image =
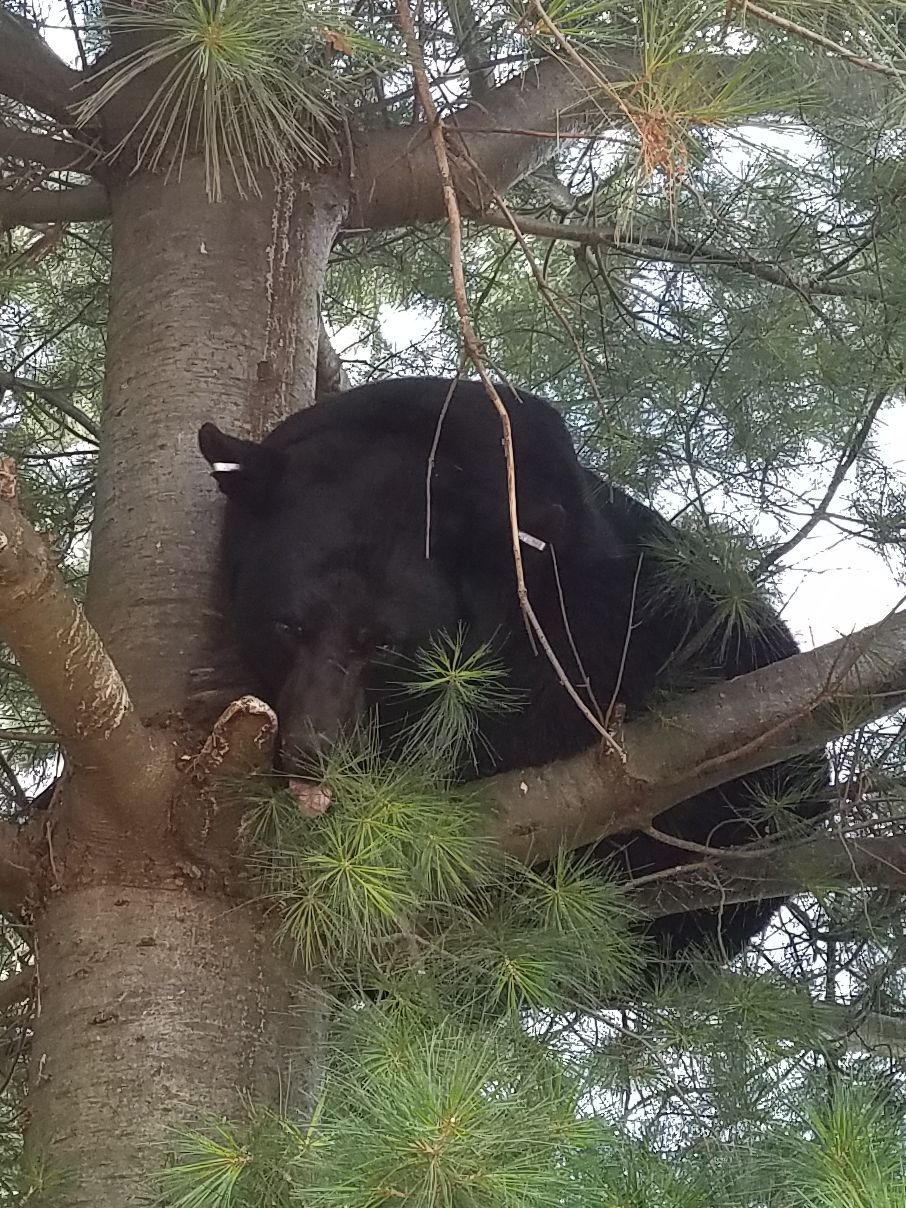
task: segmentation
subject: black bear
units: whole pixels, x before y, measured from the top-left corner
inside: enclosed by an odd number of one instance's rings
[[[303,753],[332,742],[343,727],[375,708],[383,727],[402,706],[392,656],[410,657],[440,632],[462,629],[474,643],[491,642],[523,704],[519,711],[487,717],[468,778],[564,758],[601,740],[525,628],[516,589],[500,418],[480,383],[425,378],[382,381],[350,390],[291,416],[258,444],[229,437],[208,423],[199,432],[200,448],[228,501],[223,548],[232,615],[258,691],[278,712],[283,750]],[[522,555],[529,599],[557,658],[591,709],[619,702],[631,719],[683,662],[704,677],[731,678],[795,653],[798,646],[766,603],[744,624],[720,624],[716,605],[703,590],[673,589],[656,551],[679,536],[666,521],[580,465],[562,417],[539,397],[499,386],[512,425]],[[657,829],[700,844],[725,847],[750,841],[768,829],[758,787],[799,788],[804,799],[824,775],[821,755],[718,788],[673,808],[657,819]],[[763,927],[779,903],[774,900],[670,916],[651,928],[665,954],[716,939],[730,956]],[[695,856],[639,833],[608,837],[594,848],[594,856],[621,862],[629,876],[670,868]],[[802,816],[814,816],[820,807],[806,801],[797,808]]]

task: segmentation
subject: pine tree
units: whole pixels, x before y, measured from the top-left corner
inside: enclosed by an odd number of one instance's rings
[[[0,475],[0,732],[3,1079],[0,1186],[9,1202],[121,1205],[147,1200],[201,1206],[387,1200],[503,1205],[512,1201],[772,1207],[903,1204],[903,882],[903,618],[880,599],[862,613],[880,627],[772,671],[769,691],[733,683],[719,712],[691,682],[620,736],[632,774],[668,762],[684,798],[704,730],[713,738],[796,721],[813,744],[833,740],[832,825],[817,834],[781,826],[778,844],[629,888],[590,879],[560,848],[555,781],[536,822],[553,867],[546,878],[518,862],[525,805],[518,780],[452,789],[443,760],[481,738],[474,710],[518,707],[486,660],[463,669],[454,635],[440,635],[412,676],[438,703],[401,765],[386,765],[361,734],[325,768],[335,804],[305,824],[270,783],[273,715],[245,699],[234,652],[224,649],[215,583],[218,512],[194,445],[202,421],[253,436],[340,383],[411,372],[489,371],[556,400],[587,464],[680,523],[684,538],[667,552],[670,583],[706,589],[724,619],[745,620],[757,592],[788,596],[816,536],[875,553],[893,585],[903,577],[904,482],[895,440],[902,414],[902,8],[895,3],[493,3],[304,5],[293,0],[72,0],[48,6],[0,4],[0,396],[4,461]],[[650,915],[772,894],[794,896],[776,926],[731,968],[651,983],[638,930]],[[585,770],[589,794],[610,794],[618,830],[623,766]],[[766,798],[763,807],[784,822],[790,802]],[[53,785],[50,810],[31,800]]]

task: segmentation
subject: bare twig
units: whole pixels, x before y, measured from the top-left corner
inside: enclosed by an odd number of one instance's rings
[[[77,47],[83,72],[88,72],[89,66],[87,55],[81,34],[78,20],[74,10],[72,0],[65,0],[66,8],[71,30]]]
[[[516,218],[507,205],[503,197],[479,166],[466,151],[467,158],[493,198],[496,206],[507,220],[525,258],[542,297],[570,340],[592,395],[603,414],[606,407],[584,349],[573,328],[550,287],[543,270],[538,264]]]
[[[836,56],[861,68],[899,79],[906,77],[906,73],[901,68],[855,53],[840,43],[787,18],[783,17],[748,0],[729,0],[728,10],[737,10],[742,17],[752,15],[798,38],[818,46]]]
[[[397,10],[403,36],[415,74],[416,85],[429,125],[440,177],[450,231],[451,249],[450,257],[455,299],[465,353],[474,366],[500,419],[506,471],[510,536],[518,599],[530,631],[537,639],[567,692],[578,708],[594,727],[611,750],[621,755],[619,745],[581,698],[559,661],[545,634],[528,597],[520,544],[517,504],[515,460],[509,414],[487,372],[484,354],[471,322],[462,260],[462,224],[459,203],[447,153],[445,128],[431,94],[421,48],[416,37],[408,0],[397,0]]]
[[[827,514],[834,497],[863,448],[881,407],[890,395],[890,389],[886,386],[876,391],[865,416],[851,437],[844,452],[837,465],[820,502],[800,529],[776,547],[760,561],[754,573],[759,576],[791,552],[800,542],[806,538]]]
[[[804,295],[839,296],[874,302],[884,301],[882,291],[873,287],[828,281],[819,276],[799,275],[781,266],[757,258],[744,250],[723,249],[708,243],[686,240],[675,234],[670,235],[635,233],[632,238],[621,235],[615,226],[600,227],[547,221],[516,215],[522,234],[579,243],[591,247],[599,246],[610,247],[625,254],[676,263],[734,268],[746,274]],[[487,212],[470,216],[478,223],[508,229],[512,221],[503,213]]]

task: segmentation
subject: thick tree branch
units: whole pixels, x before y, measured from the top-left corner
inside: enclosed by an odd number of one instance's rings
[[[486,782],[500,808],[494,834],[506,849],[524,860],[551,857],[561,846],[578,847],[606,835],[643,828],[667,808],[733,778],[769,766],[785,758],[820,747],[824,743],[906,703],[906,611],[855,634],[726,683],[715,685],[677,701],[667,714],[631,722],[621,736],[626,764],[597,747],[555,765],[509,772]]]
[[[865,886],[886,888],[906,894],[906,835],[860,837],[856,838],[832,833],[822,833],[807,841],[785,846],[779,841],[765,854],[740,858],[740,854],[726,853],[677,868],[674,872],[641,882],[633,892],[633,901],[652,918],[704,908],[712,909],[737,903],[775,897],[788,897],[811,891]]]
[[[25,677],[32,686],[70,758],[74,771],[97,779],[100,798],[113,808],[145,816],[155,807],[160,808],[160,785],[167,768],[167,758],[157,749],[135,713],[124,684],[92,626],[69,593],[54,564],[48,546],[26,520],[15,501],[15,467],[9,458],[0,462],[0,633],[13,651]]]
[[[60,190],[46,189],[23,191],[0,189],[0,230],[22,224],[96,221],[108,217],[110,212],[110,200],[106,189],[101,183],[94,183]]]
[[[43,134],[25,131],[16,126],[0,121],[0,157],[9,157],[39,164],[49,169],[59,171],[76,168],[86,171],[98,155],[91,148]]]
[[[599,125],[620,110],[614,100],[595,92],[589,79],[579,77],[574,67],[551,58],[488,93],[481,104],[472,104],[444,119],[447,129],[457,131],[469,156],[495,188],[502,192],[557,152],[557,136]],[[441,219],[446,216],[441,181],[427,123],[417,127],[361,131],[353,137],[355,195],[347,223],[349,227],[379,229]],[[481,184],[467,164],[454,165],[455,184],[464,212],[481,209]],[[632,79],[640,66],[637,54],[612,50],[609,64],[597,66],[615,85]]]
[[[881,303],[885,294],[878,288],[845,282],[835,283],[818,275],[800,274],[774,263],[760,259],[742,249],[737,250],[721,248],[705,241],[696,242],[674,234],[647,234],[638,231],[630,238],[620,236],[614,226],[587,226],[534,219],[517,215],[516,219],[522,234],[579,243],[585,246],[605,246],[633,256],[673,263],[733,268],[745,274],[806,296],[813,295],[837,296]],[[471,216],[481,224],[510,229],[511,225],[507,215],[494,211]]]
[[[75,422],[96,441],[100,438],[99,425],[71,401],[61,389],[46,386],[28,379],[23,379],[0,368],[0,392],[7,390],[15,392],[19,391],[33,394],[49,403],[52,408]]]
[[[67,123],[73,120],[69,108],[73,98],[73,90],[83,82],[83,76],[66,65],[28,23],[4,10],[0,10],[0,94],[42,113]]]

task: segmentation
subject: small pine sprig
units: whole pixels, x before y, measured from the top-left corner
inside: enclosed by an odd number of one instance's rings
[[[641,921],[622,887],[571,853],[564,853],[542,871],[510,865],[492,888],[485,886],[487,909],[461,918],[450,927],[426,965],[450,1002],[476,1016],[497,1016],[503,1012],[593,1010],[640,973],[650,953],[637,924]]]
[[[404,750],[407,759],[429,760],[436,766],[450,770],[459,768],[465,760],[476,762],[482,720],[486,717],[514,712],[520,707],[521,695],[506,684],[507,669],[487,641],[470,649],[466,627],[460,625],[454,633],[442,633],[433,638],[409,660],[403,664],[404,678],[397,684],[401,694],[411,699],[419,707],[407,731]]]
[[[489,877],[497,858],[481,824],[487,813],[473,793],[439,781],[426,766],[386,762],[381,756],[376,732],[370,728],[338,742],[317,771],[317,778],[330,797],[330,808],[316,820],[303,817],[289,791],[265,796],[253,804],[245,824],[256,848],[259,870],[283,911],[282,933],[307,963],[325,965],[340,976],[371,982],[391,958],[395,945],[415,940],[413,920],[450,910]]]

